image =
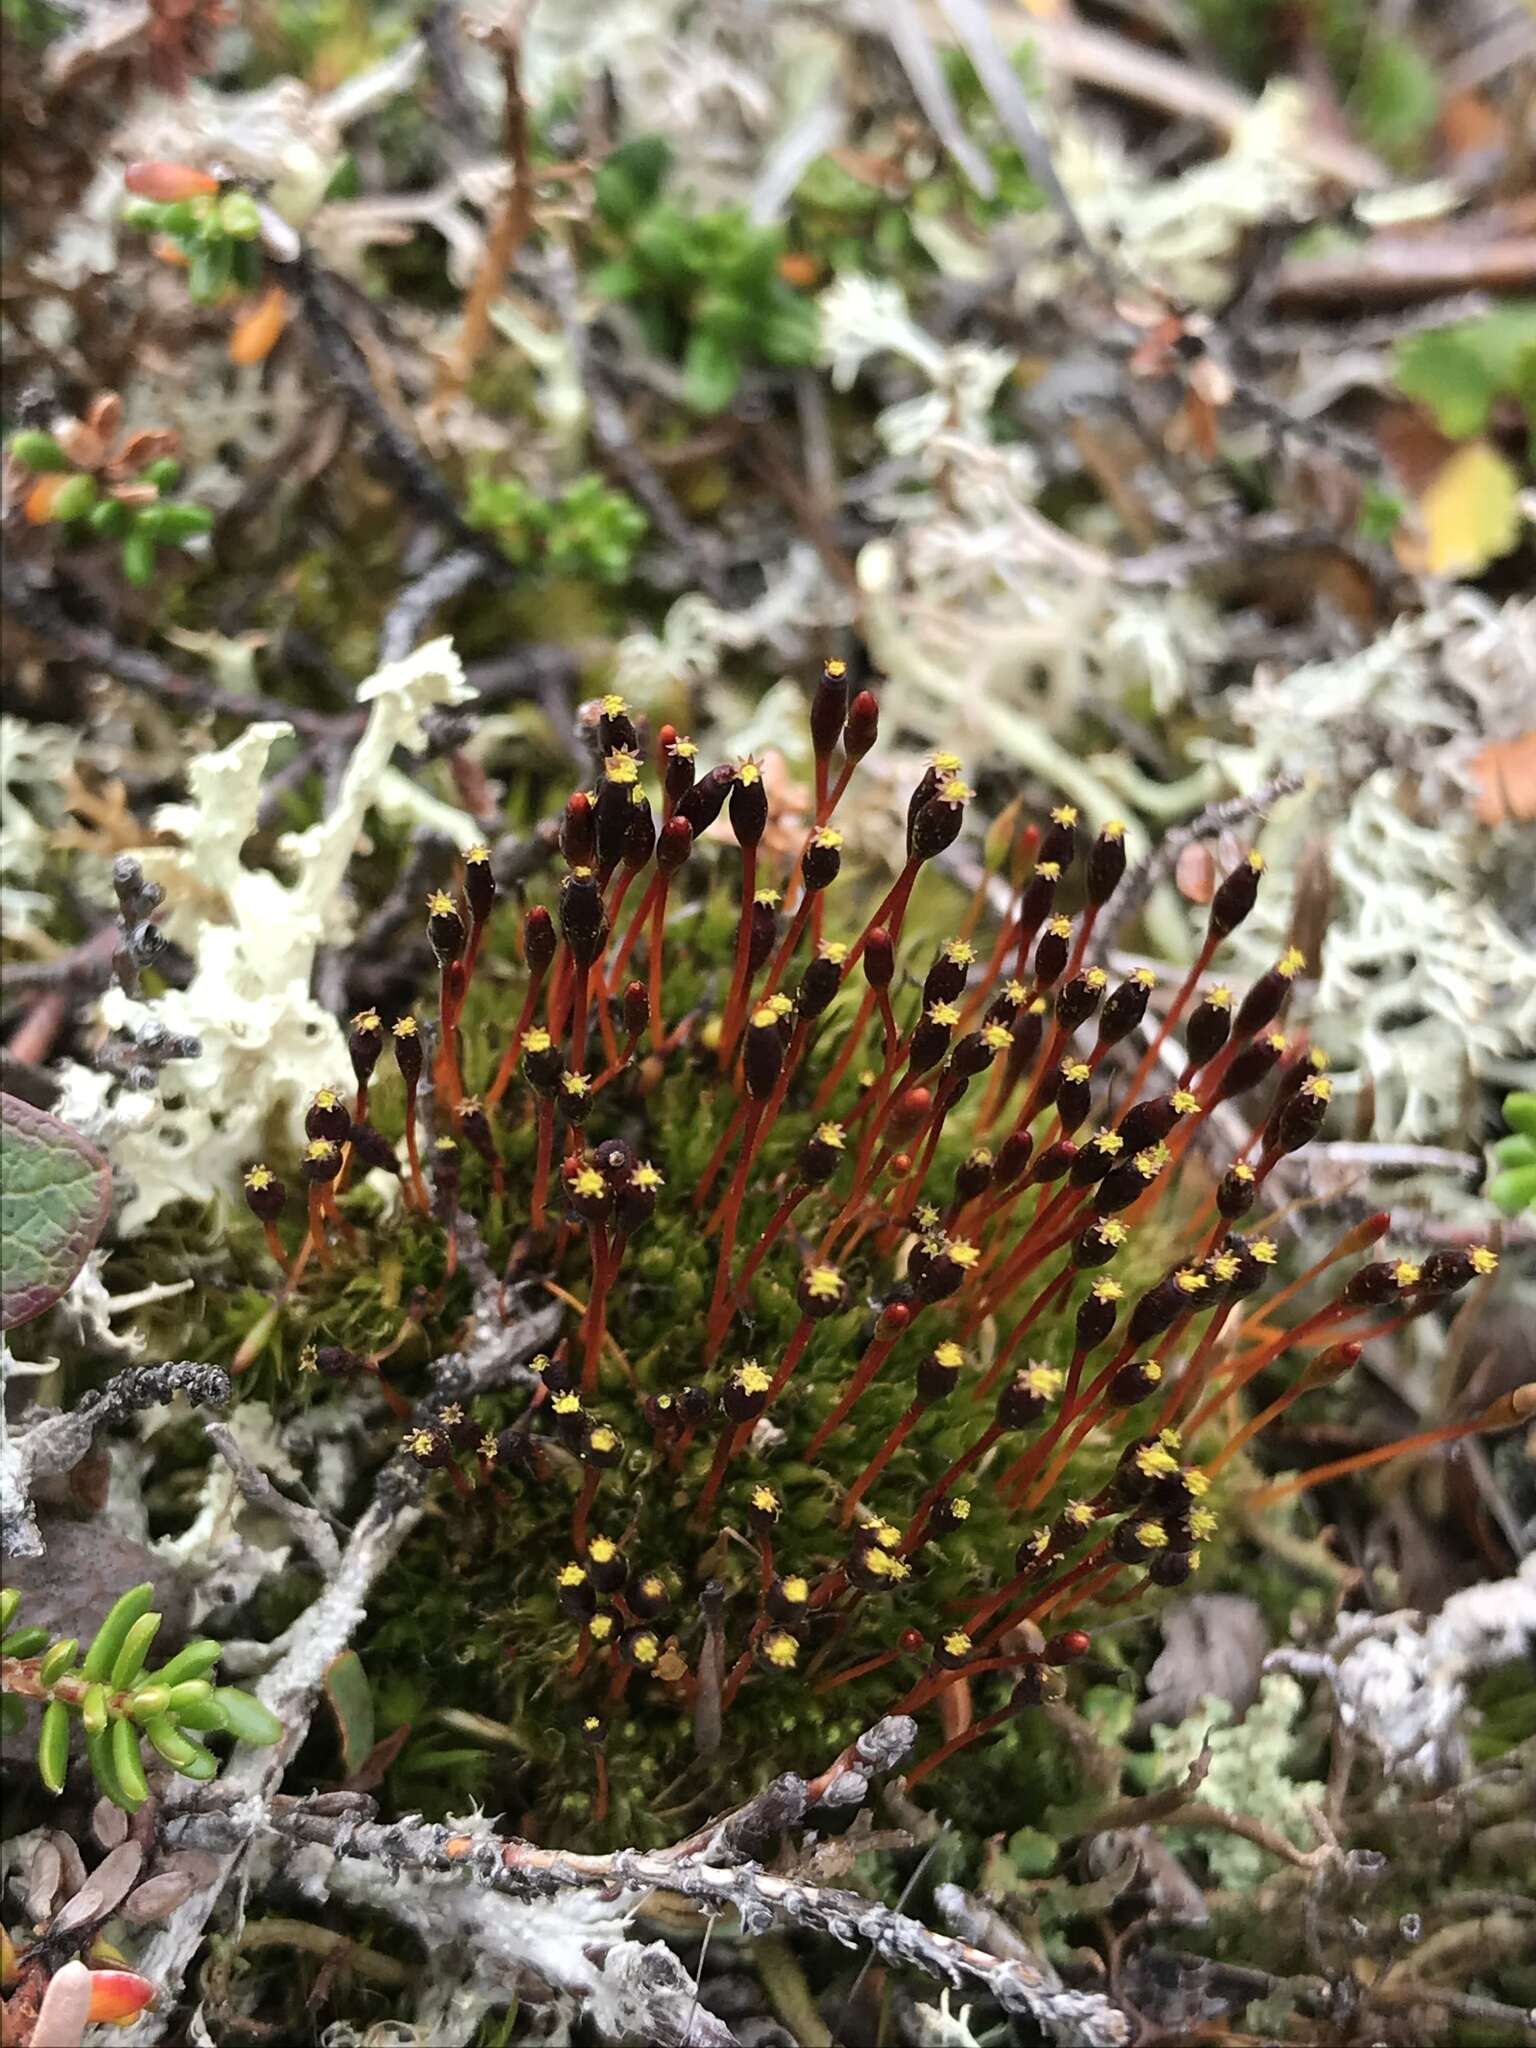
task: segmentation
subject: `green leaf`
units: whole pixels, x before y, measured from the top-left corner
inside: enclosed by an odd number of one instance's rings
[[[142,1673],[148,1653],[163,1618],[157,1611],[142,1615],[134,1622],[125,1637],[111,1668],[109,1682],[114,1690],[120,1691],[132,1686]]]
[[[125,579],[135,587],[147,587],[154,577],[156,550],[155,543],[151,535],[136,529],[125,536],[121,545],[121,561]]]
[[[69,1746],[69,1712],[61,1700],[50,1700],[43,1710],[37,1755],[39,1773],[46,1790],[56,1795],[62,1791],[67,1773]]]
[[[35,474],[63,472],[70,467],[69,459],[53,436],[41,431],[23,429],[11,437],[9,451],[15,459]]]
[[[140,1751],[140,1736],[138,1726],[126,1717],[114,1719],[111,1730],[111,1755],[113,1771],[119,1788],[119,1803],[134,1812],[148,1797],[149,1789]]]
[[[1512,1131],[1536,1140],[1536,1092],[1526,1091],[1513,1091],[1505,1097],[1502,1107],[1505,1120]]]
[[[1536,1211],[1536,1165],[1507,1169],[1496,1175],[1487,1188],[1488,1198],[1506,1215],[1515,1217],[1529,1210]]]
[[[107,1681],[131,1629],[148,1612],[154,1596],[153,1584],[144,1582],[122,1593],[104,1618],[88,1650],[82,1666],[82,1675],[88,1681]]]
[[[324,1689],[340,1734],[344,1768],[349,1777],[359,1770],[373,1750],[375,1739],[375,1713],[370,1685],[360,1657],[351,1649],[335,1657],[325,1669]]]
[[[1393,375],[1401,391],[1427,408],[1442,432],[1455,439],[1479,434],[1486,426],[1492,404],[1501,394],[1522,398],[1527,388],[1530,352],[1536,348],[1536,300],[1514,300],[1476,319],[1406,337],[1394,349]]]
[[[0,1731],[7,1739],[20,1735],[25,1725],[27,1708],[25,1701],[18,1695],[7,1693],[0,1695]]]
[[[1386,156],[1401,159],[1413,153],[1432,127],[1439,109],[1440,88],[1436,70],[1408,39],[1386,33],[1374,35],[1366,48],[1351,96],[1351,106],[1370,145]]]
[[[105,1227],[111,1200],[111,1172],[104,1159],[84,1138],[54,1117],[9,1094],[0,1094],[0,1321],[0,1329],[10,1329],[43,1313],[67,1290]]]
[[[236,1739],[258,1746],[269,1746],[279,1742],[283,1733],[282,1722],[252,1694],[238,1687],[219,1687],[214,1696],[214,1703],[223,1709],[227,1728]]]
[[[6,1586],[0,1593],[0,1634],[8,1630],[23,1600],[20,1589]]]
[[[73,1666],[78,1650],[78,1640],[74,1637],[53,1642],[43,1657],[39,1669],[39,1677],[44,1686],[50,1686]]]
[[[222,1652],[222,1645],[214,1638],[199,1638],[188,1643],[153,1674],[155,1681],[175,1687],[205,1679],[217,1663]]]
[[[735,351],[708,332],[695,332],[690,338],[683,366],[683,394],[687,403],[699,412],[711,414],[723,411],[734,396],[741,379],[741,361]]]
[[[640,137],[613,150],[598,170],[593,184],[597,212],[612,226],[623,228],[656,200],[671,164],[671,149],[662,137]]]
[[[1060,1847],[1053,1837],[1038,1829],[1026,1827],[1011,1835],[1007,1844],[1007,1856],[1022,1877],[1045,1877],[1055,1869]]]

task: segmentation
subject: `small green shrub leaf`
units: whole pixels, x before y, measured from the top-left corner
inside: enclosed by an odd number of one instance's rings
[[[10,1329],[41,1314],[68,1289],[105,1226],[110,1206],[111,1176],[107,1163],[85,1139],[57,1119],[9,1094],[0,1095],[0,1271],[0,1328]]]
[[[335,1657],[325,1669],[324,1688],[340,1734],[343,1763],[348,1777],[360,1769],[371,1753],[375,1742],[375,1715],[371,1688],[361,1660],[355,1651],[347,1650]]]

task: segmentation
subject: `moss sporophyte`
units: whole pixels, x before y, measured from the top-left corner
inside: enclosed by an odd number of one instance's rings
[[[1162,997],[1145,967],[1117,976],[1091,955],[1096,927],[1127,866],[1121,829],[1086,834],[1070,806],[1016,832],[1000,920],[979,889],[951,936],[916,960],[902,939],[918,882],[961,833],[971,795],[952,756],[937,756],[909,794],[904,864],[879,903],[839,910],[839,804],[879,731],[876,698],[830,661],[813,698],[814,815],[788,871],[764,877],[770,793],[751,759],[700,770],[694,745],[663,725],[649,793],[640,732],[620,698],[601,701],[591,781],[564,806],[554,901],[507,915],[483,847],[425,905],[438,974],[435,1016],[352,1019],[353,1090],[321,1091],[296,1150],[308,1211],[285,1249],[283,1181],[253,1163],[246,1195],[283,1274],[278,1298],[309,1384],[364,1370],[398,1404],[381,1366],[451,1351],[471,1297],[459,1252],[468,1226],[506,1274],[503,1312],[555,1297],[571,1321],[524,1388],[414,1423],[403,1445],[443,1489],[432,1563],[395,1567],[414,1588],[382,1633],[388,1652],[442,1660],[419,1616],[454,1634],[456,1694],[517,1731],[500,1803],[531,1806],[546,1833],[647,1841],[787,1767],[814,1768],[886,1711],[917,1714],[930,1734],[911,1781],[944,1763],[959,1797],[983,1798],[1096,1629],[1184,1583],[1234,1518],[1406,1446],[1267,1481],[1247,1454],[1266,1424],[1349,1369],[1366,1341],[1424,1315],[1496,1264],[1483,1246],[1373,1260],[1389,1219],[1368,1216],[1277,1290],[1274,1173],[1322,1127],[1330,1096],[1322,1060],[1284,1022],[1300,960],[1289,954],[1240,999],[1208,971],[1261,888],[1263,859],[1250,852],[1218,883],[1194,966]],[[362,1349],[348,1308],[389,1262],[416,1282],[394,1336]],[[1531,1389],[1409,1440],[1420,1448],[1511,1423],[1533,1403]],[[392,1211],[363,1179],[380,1165],[400,1183]],[[701,843],[723,817],[740,858]]]

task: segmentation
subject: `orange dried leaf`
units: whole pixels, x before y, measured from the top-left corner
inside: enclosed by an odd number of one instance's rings
[[[267,290],[253,309],[242,315],[233,329],[228,347],[229,359],[237,365],[250,366],[263,361],[279,339],[287,320],[287,299],[282,287],[274,285]]]
[[[1536,820],[1536,729],[1510,740],[1490,743],[1469,764],[1478,785],[1476,816],[1481,824],[1491,827],[1513,821],[1528,823]]]
[[[69,473],[54,473],[43,477],[36,482],[26,497],[24,511],[27,523],[36,526],[47,524],[51,517],[53,506],[60,492],[72,479]]]
[[[1175,884],[1187,901],[1197,905],[1207,905],[1213,897],[1218,877],[1216,858],[1210,847],[1203,842],[1194,841],[1181,850],[1175,866]]]

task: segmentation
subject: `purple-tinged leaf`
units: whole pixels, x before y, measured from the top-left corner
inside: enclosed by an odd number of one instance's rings
[[[43,1313],[67,1290],[103,1231],[110,1207],[111,1173],[106,1161],[80,1134],[50,1115],[9,1094],[0,1094],[0,1297],[0,1329],[10,1329]]]

